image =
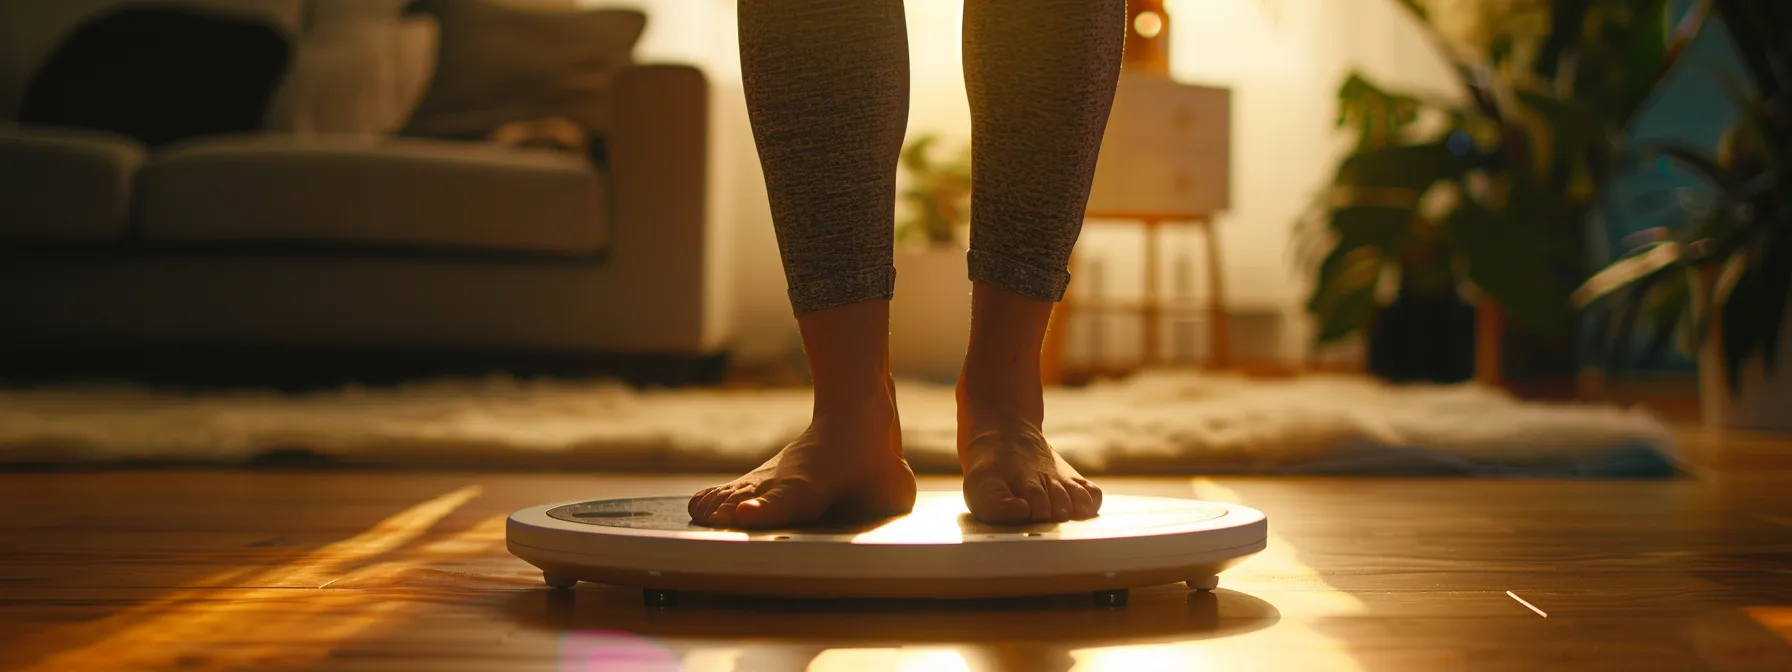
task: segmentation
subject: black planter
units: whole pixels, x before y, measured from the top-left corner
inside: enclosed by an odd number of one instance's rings
[[[1450,383],[1463,382],[1473,378],[1475,361],[1476,310],[1453,292],[1428,296],[1404,288],[1396,301],[1378,311],[1368,333],[1369,370],[1372,375],[1393,382],[1419,382]]]

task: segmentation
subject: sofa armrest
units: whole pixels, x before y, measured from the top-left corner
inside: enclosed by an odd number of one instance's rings
[[[678,333],[691,334],[700,342],[676,344],[682,350],[708,351],[725,346],[730,337],[727,286],[724,274],[725,237],[710,212],[711,96],[709,83],[699,69],[682,65],[637,65],[620,72],[614,84],[612,125],[605,137],[614,207],[613,233],[607,263],[628,276],[643,302],[641,308],[661,315],[676,314],[682,326]]]
[[[146,149],[137,140],[114,133],[65,128],[0,124],[0,238],[39,241],[82,241],[117,242],[127,235],[137,172],[145,161]]]

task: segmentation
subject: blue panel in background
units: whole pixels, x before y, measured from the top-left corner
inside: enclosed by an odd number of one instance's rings
[[[1641,112],[1628,133],[1631,143],[1663,141],[1713,150],[1738,118],[1737,98],[1750,92],[1746,69],[1722,23],[1710,19],[1663,83],[1648,107]],[[1666,160],[1649,165],[1628,167],[1613,175],[1606,203],[1591,221],[1595,268],[1603,266],[1639,243],[1632,236],[1653,228],[1686,223],[1685,213],[1677,207],[1664,209],[1658,204],[1643,203],[1645,196],[1654,192],[1674,193],[1708,204],[1711,200],[1710,186]],[[1645,373],[1689,373],[1695,370],[1693,362],[1681,352],[1673,351]],[[1640,334],[1631,351],[1641,354],[1643,338]],[[1598,312],[1589,315],[1588,320],[1608,319]],[[1692,0],[1682,0],[1679,10],[1685,12]]]

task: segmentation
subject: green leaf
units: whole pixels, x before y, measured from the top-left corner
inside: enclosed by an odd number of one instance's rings
[[[1717,157],[1704,150],[1672,143],[1649,143],[1638,147],[1626,156],[1626,163],[1647,167],[1658,159],[1665,158],[1688,169],[1694,176],[1708,181],[1726,191],[1733,190],[1741,179],[1720,162]]]
[[[903,166],[911,171],[918,173],[925,173],[931,171],[932,167],[930,156],[932,146],[939,138],[933,134],[924,134],[910,141],[901,153],[900,161]]]
[[[1611,148],[1606,128],[1592,111],[1584,106],[1536,91],[1522,90],[1515,93],[1521,107],[1530,114],[1518,115],[1532,141],[1533,165],[1547,177],[1555,190],[1565,191],[1579,178],[1589,177],[1576,172],[1589,160],[1609,155]]]
[[[1582,28],[1592,0],[1559,0],[1552,3],[1551,31],[1540,47],[1538,56],[1534,66],[1534,74],[1550,79],[1556,79],[1563,56],[1573,51],[1582,41]]]
[[[1375,147],[1400,142],[1403,131],[1414,123],[1423,104],[1415,97],[1391,93],[1379,87],[1358,72],[1351,72],[1338,90],[1338,127],[1355,124],[1359,148]]]
[[[1562,334],[1571,323],[1574,313],[1569,297],[1577,283],[1568,280],[1572,275],[1563,263],[1561,232],[1550,231],[1547,223],[1513,216],[1512,212],[1497,212],[1473,202],[1460,206],[1446,222],[1446,228],[1457,249],[1467,260],[1468,278],[1496,303],[1514,323],[1543,335]]]
[[[1670,44],[1674,37],[1668,33],[1672,26],[1673,1],[1669,0],[1629,0],[1634,6],[1635,18],[1623,44],[1619,48],[1622,60],[1618,69],[1617,119],[1622,123],[1629,120],[1632,115],[1649,97],[1668,68],[1670,57]]]
[[[1748,266],[1746,255],[1734,255],[1726,260],[1713,281],[1709,283],[1699,282],[1701,290],[1692,305],[1693,311],[1693,351],[1698,352],[1706,346],[1708,338],[1719,321],[1730,298]],[[1699,269],[1688,269],[1688,274],[1699,274]]]
[[[1462,154],[1452,151],[1446,141],[1426,144],[1370,148],[1349,155],[1338,168],[1333,181],[1336,185],[1360,189],[1392,189],[1409,191],[1414,199],[1437,182],[1458,179],[1470,171],[1490,165],[1492,157],[1470,150]]]
[[[1413,227],[1414,212],[1408,208],[1392,208],[1369,206],[1348,206],[1333,210],[1331,214],[1331,227],[1339,235],[1339,246],[1351,247],[1368,245],[1376,247],[1385,256],[1391,256],[1400,246],[1411,243],[1416,237]]]
[[[1788,55],[1784,37],[1792,26],[1792,19],[1781,0],[1714,0],[1737,50],[1747,65],[1756,87],[1764,99],[1775,99],[1791,85],[1786,79],[1792,75],[1792,58]]]
[[[1316,342],[1322,344],[1334,342],[1367,328],[1374,311],[1376,290],[1380,279],[1383,259],[1374,246],[1351,247],[1340,245],[1331,252],[1320,266],[1306,310],[1316,319]]]
[[[1630,255],[1614,263],[1597,273],[1575,290],[1571,297],[1575,306],[1584,308],[1615,292],[1653,277],[1665,269],[1678,263],[1685,258],[1685,248],[1678,243],[1670,241],[1643,248],[1641,253]]]
[[[1422,21],[1427,21],[1429,17],[1427,12],[1423,5],[1417,0],[1399,0],[1400,4]]]

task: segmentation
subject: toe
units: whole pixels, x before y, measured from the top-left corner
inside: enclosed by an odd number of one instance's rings
[[[1099,513],[1103,500],[1103,496],[1102,489],[1094,483],[1086,479],[1078,477],[1073,480],[1089,493],[1094,505],[1094,509],[1090,515],[1095,515]]]
[[[1062,480],[1057,478],[1048,478],[1046,482],[1046,490],[1050,502],[1051,522],[1063,522],[1071,519],[1072,511],[1071,499],[1066,487]]]
[[[1071,480],[1064,485],[1069,496],[1071,507],[1071,516],[1073,520],[1084,520],[1092,518],[1096,515],[1098,507],[1089,491],[1077,480]]]
[[[785,482],[772,485],[764,493],[740,502],[735,506],[733,513],[733,525],[737,527],[759,529],[774,528],[814,521],[825,512],[830,502],[813,488],[799,482]]]
[[[696,506],[699,516],[692,517],[701,524],[710,525],[717,523],[714,516],[717,509],[726,496],[734,491],[735,485],[725,485],[713,488],[704,494]]]
[[[687,505],[687,511],[692,521],[700,523],[707,518],[707,511],[703,509],[700,505],[702,501],[715,487],[705,488],[692,495]]]
[[[1014,488],[1016,494],[1027,502],[1029,509],[1029,518],[1031,522],[1050,522],[1052,514],[1052,505],[1045,484],[1046,478],[1043,474],[1032,479],[1023,481]]]
[[[739,504],[754,497],[757,492],[756,488],[742,486],[725,495],[717,504],[710,518],[719,525],[725,526],[734,525],[734,514]]]
[[[1027,522],[1030,517],[1030,508],[1025,500],[1017,496],[1005,482],[998,478],[984,478],[982,479],[967,479],[964,492],[966,504],[975,518],[984,522],[998,524],[1015,524]]]

